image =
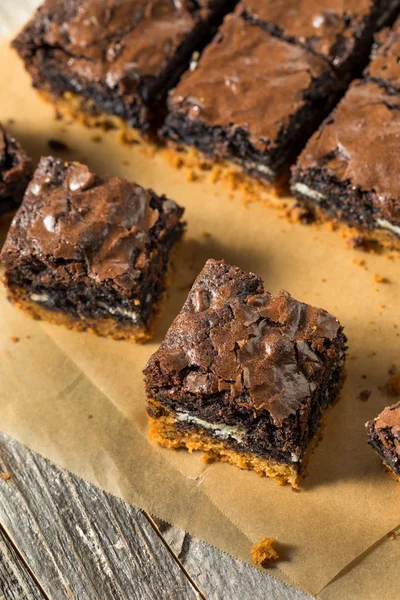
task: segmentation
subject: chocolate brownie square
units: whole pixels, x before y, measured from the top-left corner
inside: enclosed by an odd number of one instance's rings
[[[301,47],[272,35],[263,28],[248,22],[244,17],[240,6],[233,15],[228,15],[212,43],[207,46],[197,65],[184,75],[176,88],[169,93],[168,108],[169,112],[161,133],[176,148],[195,148],[214,161],[228,162],[228,166],[237,165],[248,174],[269,182],[279,182],[285,167],[300,151],[309,137],[336,102],[342,85],[325,59]]]
[[[31,159],[22,148],[16,139],[7,134],[0,123],[0,215],[14,210],[20,205],[25,190],[28,184],[32,171],[32,163]]]
[[[117,177],[99,177],[83,164],[66,162],[52,157],[43,157],[28,187],[22,204],[13,221],[1,255],[5,268],[5,281],[10,301],[31,316],[78,330],[87,330],[117,339],[129,339],[142,342],[150,338],[152,322],[166,285],[166,273],[170,252],[176,241],[181,237],[183,226],[180,220],[183,210],[173,202],[133,183]]]
[[[200,50],[213,33],[213,28],[222,17],[222,13],[234,6],[234,0],[213,0],[209,1],[183,0],[178,2],[174,0],[46,0],[13,43],[31,76],[35,87],[58,100],[62,110],[66,103],[70,111],[86,115],[88,124],[120,122],[109,118],[107,114],[121,118],[134,128],[147,131],[168,88],[173,86],[187,67],[193,51]]]
[[[377,418],[367,423],[366,424],[368,443],[373,447],[395,479],[400,480],[400,402],[384,409]]]
[[[257,276],[220,261],[209,260],[197,278],[181,311],[170,328],[160,347],[150,359],[144,371],[150,421],[150,439],[167,447],[206,451],[217,459],[297,486],[302,476],[311,453],[319,438],[324,412],[337,398],[343,382],[346,342],[341,324],[326,311],[298,302],[285,291],[274,296],[264,290],[263,283]]]
[[[384,89],[393,94],[400,94],[400,88],[400,20],[398,20],[392,29],[386,29],[377,34],[372,56],[373,59],[366,69],[364,75],[366,79],[376,82]]]
[[[396,0],[332,0],[260,0],[242,0],[243,9],[247,19],[264,27],[272,33],[294,43],[299,44],[325,58],[342,76],[349,77],[355,71],[361,74],[360,65],[368,59],[374,33],[398,13],[400,2]]]
[[[345,96],[333,113],[313,136],[300,156],[292,173],[291,190],[300,203],[324,219],[328,218],[344,223],[369,240],[378,242],[390,248],[400,248],[400,194],[398,184],[400,141],[400,95],[391,93],[376,83],[368,80],[354,81]]]

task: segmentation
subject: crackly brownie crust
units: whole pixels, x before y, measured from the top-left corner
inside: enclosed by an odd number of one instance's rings
[[[16,139],[7,134],[3,127],[0,124],[0,215],[16,209],[20,204],[32,171],[32,163],[31,159],[22,148]]]
[[[345,0],[280,0],[242,0],[241,4],[247,19],[264,27],[272,33],[296,44],[302,45],[311,51],[325,58],[340,75],[347,78],[361,73],[362,66],[368,58],[374,32],[390,20],[400,8],[399,0]]]
[[[59,322],[76,329],[95,329],[94,322],[115,323],[116,335],[131,328],[133,335],[139,329],[149,334],[152,318],[165,288],[166,272],[170,251],[182,233],[181,217],[183,212],[174,202],[130,182],[116,177],[106,178],[99,177],[84,165],[46,157],[41,160],[26,193],[23,203],[12,223],[1,257],[6,269],[5,279],[10,299],[33,316]],[[109,325],[96,328],[104,332]]]
[[[390,94],[400,94],[400,70],[399,66],[400,58],[400,18],[392,28],[385,29],[376,36],[372,56],[372,60],[365,70],[364,75],[366,79],[376,82]]]
[[[247,172],[266,181],[275,181],[280,175],[285,164],[295,157],[303,146],[310,132],[315,129],[334,104],[337,98],[339,83],[326,61],[305,49],[275,37],[261,27],[248,23],[238,9],[234,15],[228,15],[214,40],[205,50],[196,68],[184,75],[176,88],[170,92],[168,104],[169,112],[161,134],[171,142],[180,145],[194,146],[207,156],[215,160],[226,159],[237,163]]]
[[[291,189],[298,200],[310,208],[317,207],[337,220],[342,221],[363,231],[384,230],[400,238],[400,198],[397,184],[398,176],[398,154],[400,150],[400,97],[387,92],[374,82],[363,80],[353,83],[343,100],[317,133],[310,140],[293,170]]]
[[[336,399],[342,383],[345,351],[345,338],[339,322],[325,311],[297,302],[286,291],[274,296],[265,292],[261,280],[256,276],[219,261],[209,260],[197,279],[180,314],[175,320],[159,349],[150,359],[144,371],[151,419],[165,424],[165,419],[174,414],[176,431],[188,430],[224,444],[228,451],[247,454],[288,467],[293,481],[304,472],[307,452],[313,439],[317,436],[324,410]]]
[[[400,480],[400,402],[384,409],[377,418],[367,423],[366,428],[368,443],[372,446],[395,477]]]
[[[13,43],[32,77],[34,86],[56,97],[68,98],[68,92],[81,96],[88,101],[84,109],[94,114],[107,113],[125,119],[130,126],[147,131],[168,88],[174,85],[187,66],[193,50],[200,50],[213,33],[213,29],[224,13],[235,5],[234,0],[213,0],[209,1],[185,0],[178,2],[171,0],[105,0],[101,2],[92,2],[88,0],[46,0]]]

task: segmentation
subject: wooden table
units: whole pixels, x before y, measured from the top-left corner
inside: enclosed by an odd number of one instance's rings
[[[269,575],[238,561],[210,546],[194,539],[188,534],[149,515],[100,490],[56,466],[22,446],[4,434],[0,434],[0,473],[9,474],[9,479],[0,479],[0,600],[93,600],[123,599],[130,600],[188,600],[202,598],[213,600],[307,600],[310,596],[281,583]],[[25,22],[40,1],[36,0],[0,0],[0,36],[8,35]]]

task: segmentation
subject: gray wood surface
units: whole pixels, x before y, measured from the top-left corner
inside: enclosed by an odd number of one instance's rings
[[[47,598],[54,600],[79,599],[186,600],[206,598],[212,600],[279,600],[306,600],[309,596],[277,581],[265,573],[240,562],[178,529],[154,519],[137,509],[57,467],[5,435],[0,433],[0,473],[9,473],[9,480],[0,479],[0,523],[6,533],[0,539],[2,558],[0,562],[0,600],[4,600]]]
[[[151,517],[58,468],[6,436],[0,434],[0,472],[10,472],[11,478],[6,481],[0,478],[0,600],[128,599],[187,600],[205,598],[212,600],[305,600],[312,597],[281,583],[264,573],[232,558],[176,528],[161,522],[156,522]],[[0,0],[0,36],[8,36],[25,22],[42,0]]]

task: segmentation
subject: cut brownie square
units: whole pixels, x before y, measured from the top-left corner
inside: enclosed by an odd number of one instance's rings
[[[279,180],[285,167],[300,151],[309,137],[336,102],[341,84],[325,59],[301,47],[274,36],[264,29],[245,20],[240,6],[233,15],[228,15],[212,43],[207,46],[196,67],[184,75],[176,88],[170,92],[168,104],[169,112],[161,134],[176,147],[193,147],[211,159],[236,164],[248,174],[270,182]]]
[[[211,0],[206,1],[188,0],[104,0],[95,2],[90,0],[46,0],[13,43],[32,77],[34,86],[56,99],[64,99],[59,105],[63,110],[66,103],[72,112],[86,114],[88,124],[119,122],[106,116],[111,115],[121,118],[132,127],[146,131],[168,89],[174,85],[188,65],[192,52],[201,48],[212,35],[214,26],[222,17],[222,13],[235,5],[234,0]]]
[[[294,43],[299,44],[325,58],[342,76],[349,77],[355,69],[360,75],[361,64],[368,59],[374,32],[388,22],[398,12],[400,5],[399,0],[333,0],[262,0],[242,0],[242,5],[247,19],[264,27],[272,33]]]
[[[320,129],[310,140],[293,170],[291,190],[300,202],[321,217],[340,221],[360,232],[367,239],[374,240],[392,248],[400,248],[400,194],[398,184],[400,141],[400,96],[391,94],[374,82],[363,80],[354,82],[337,108]]]
[[[32,163],[31,159],[22,148],[16,139],[7,134],[3,127],[0,124],[0,215],[16,209],[20,204],[32,172]]]
[[[87,330],[117,339],[130,339],[134,341],[146,341],[151,335],[152,320],[166,286],[166,270],[171,249],[182,233],[183,227],[180,219],[184,210],[173,202],[133,183],[116,177],[106,178],[97,176],[87,166],[77,163],[69,163],[50,157],[43,157],[40,162],[12,224],[1,255],[5,268],[5,282],[10,300],[31,316],[78,330]]]
[[[377,418],[367,423],[366,426],[368,442],[376,451],[394,478],[400,481],[400,402],[384,409]]]
[[[374,81],[390,93],[396,94],[400,94],[400,20],[398,20],[392,30],[388,28],[379,33],[376,37],[376,42],[373,49],[372,57],[373,59],[366,69],[364,75],[366,79]]]
[[[340,323],[326,311],[298,302],[285,291],[274,296],[264,291],[263,283],[257,276],[220,261],[209,260],[195,282],[180,313],[173,323],[160,347],[150,359],[144,371],[150,421],[150,439],[170,448],[184,448],[209,452],[216,459],[275,478],[279,483],[288,482],[294,486],[298,485],[312,451],[319,438],[324,412],[337,398],[343,382],[346,342]]]

